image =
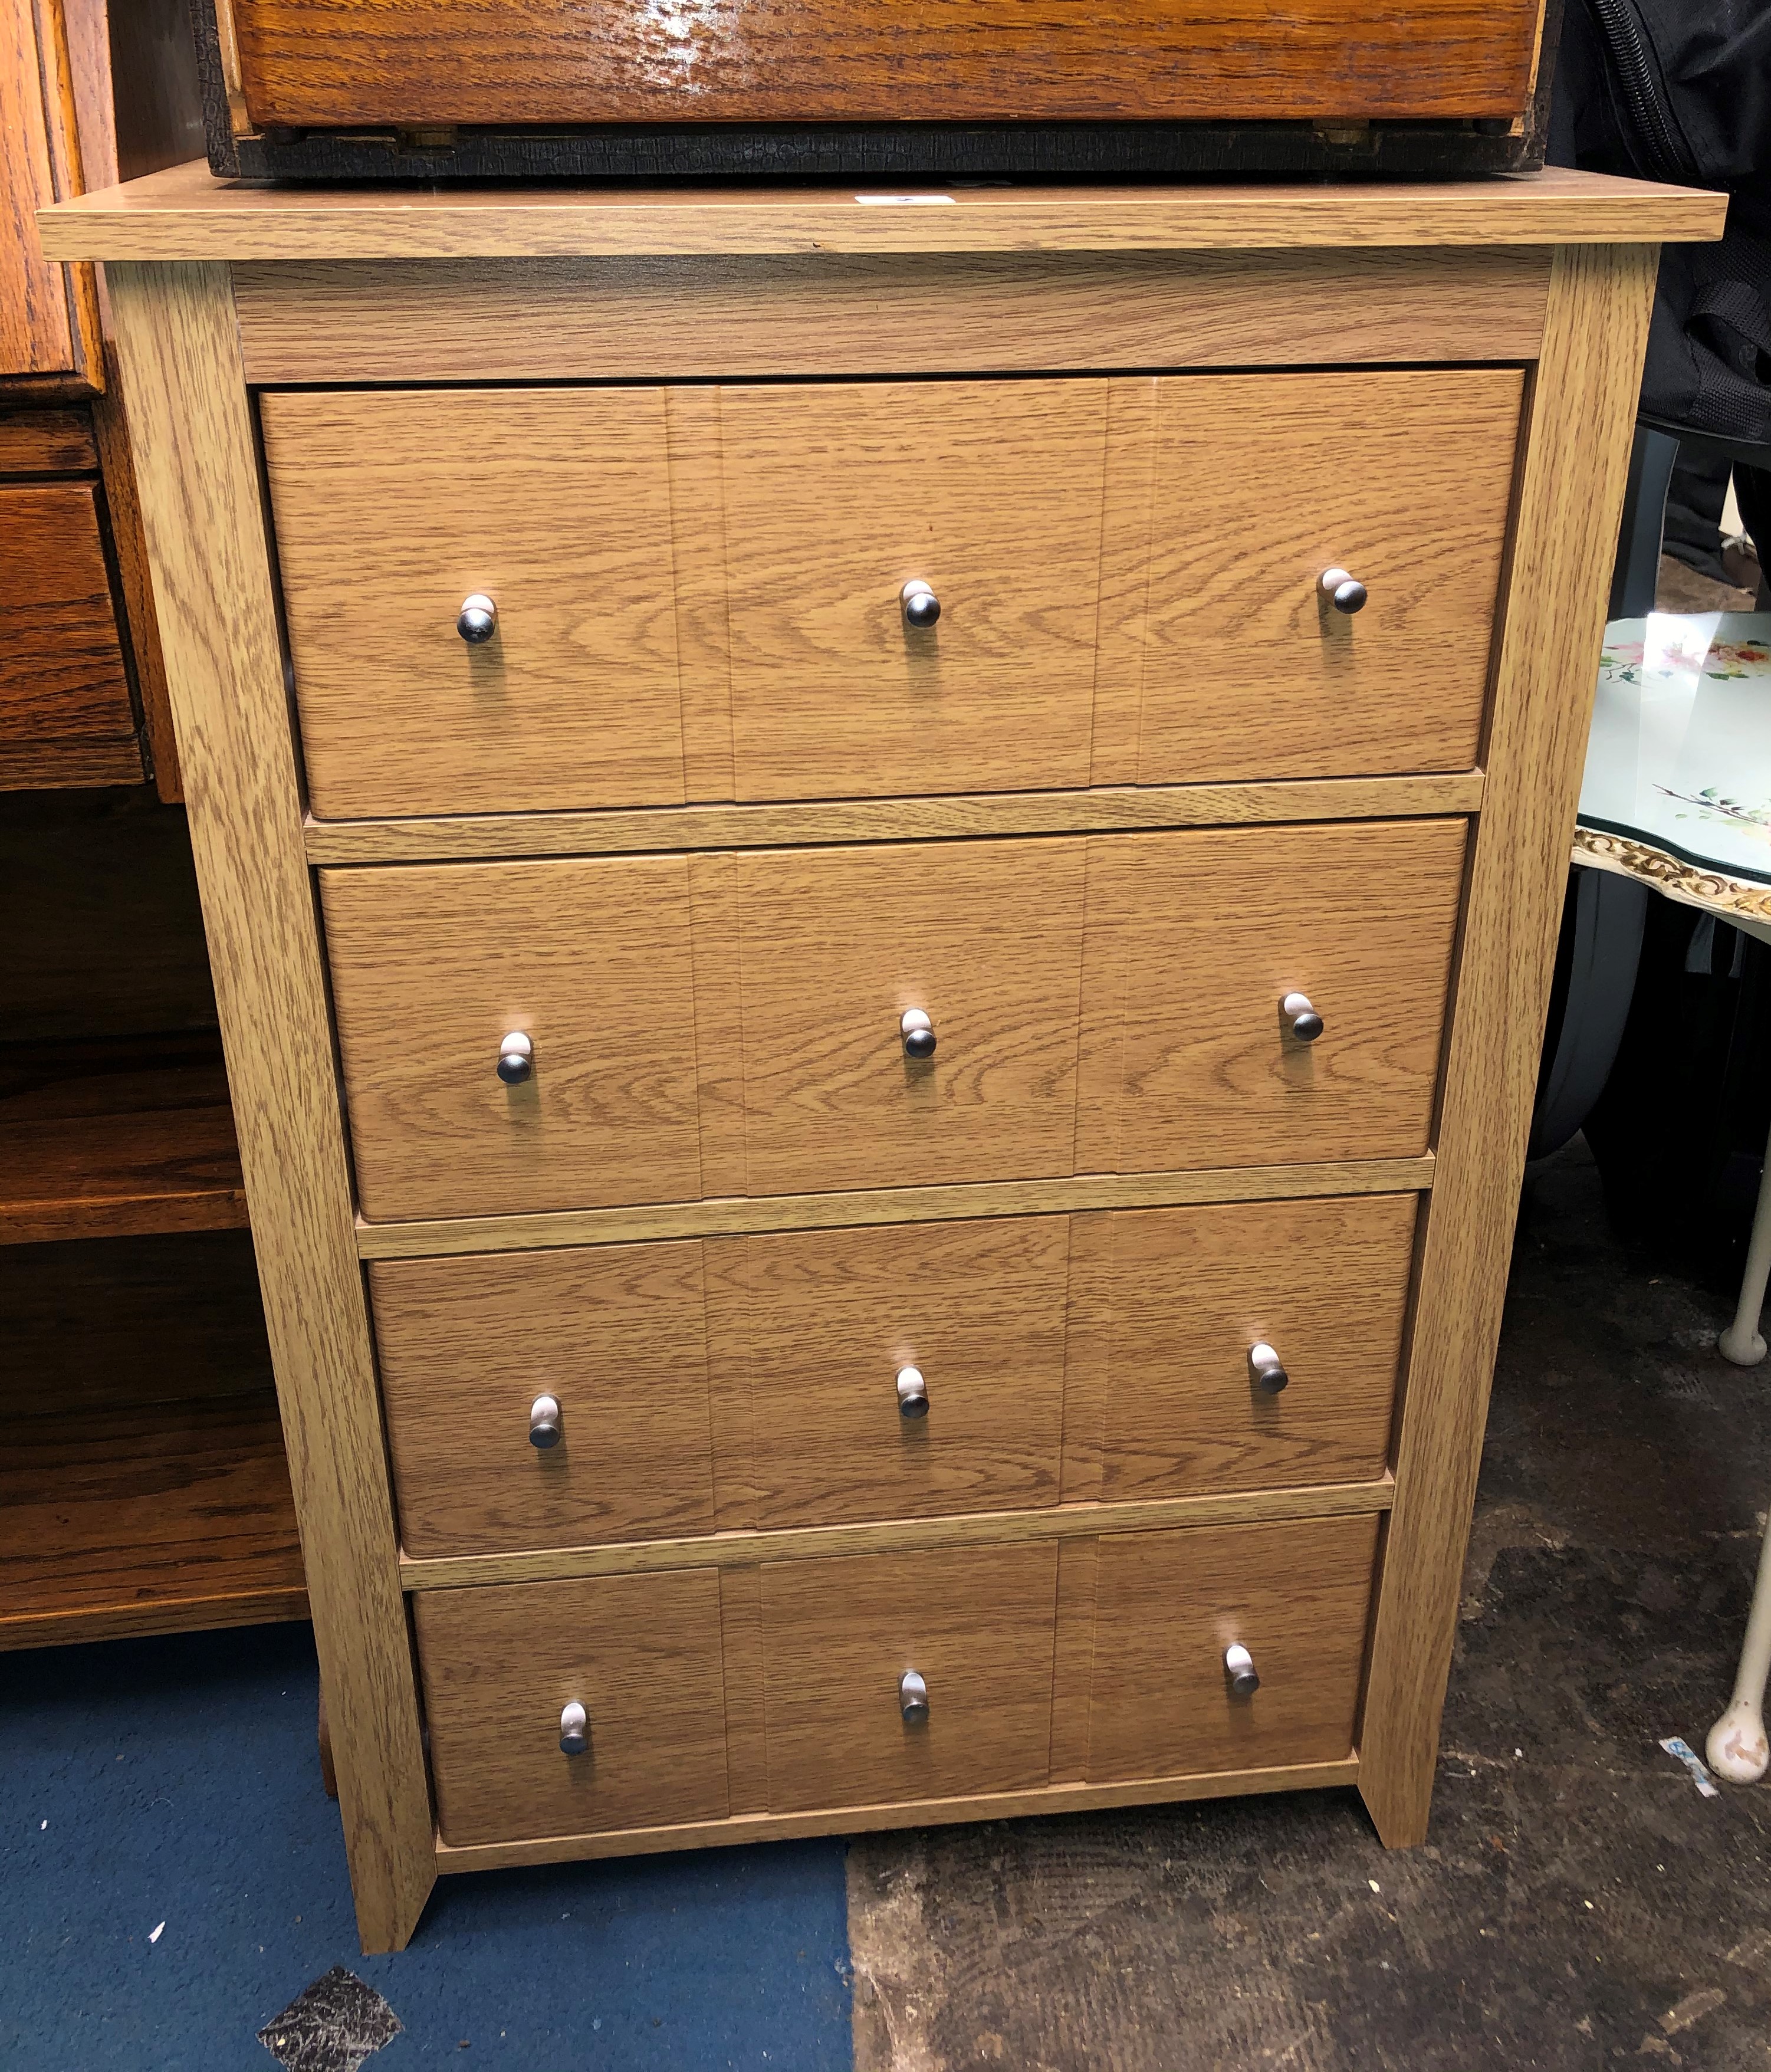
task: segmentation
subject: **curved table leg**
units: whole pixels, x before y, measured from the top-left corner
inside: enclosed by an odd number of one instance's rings
[[[1771,1753],[1768,1747],[1763,1709],[1768,1675],[1771,1671],[1771,1520],[1768,1523],[1758,1568],[1754,1595],[1732,1700],[1708,1733],[1705,1749],[1711,1767],[1726,1779],[1741,1783],[1754,1782],[1765,1774]]]
[[[1765,1166],[1757,1199],[1747,1261],[1734,1322],[1717,1338],[1718,1349],[1732,1363],[1753,1367],[1765,1359],[1767,1343],[1758,1329],[1768,1280],[1771,1276],[1771,1142],[1768,1142]]]

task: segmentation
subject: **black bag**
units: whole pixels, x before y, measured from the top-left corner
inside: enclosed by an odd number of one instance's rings
[[[1644,416],[1742,445],[1771,445],[1771,0],[1568,0],[1559,54],[1547,158],[1550,162],[1729,191],[1732,196],[1725,236],[1717,244],[1664,248],[1640,405]]]

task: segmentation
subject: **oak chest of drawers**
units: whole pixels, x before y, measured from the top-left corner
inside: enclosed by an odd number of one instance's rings
[[[1713,199],[1571,175],[1420,191],[996,191],[942,197],[255,195],[182,174],[45,217],[56,253],[108,261],[364,1942],[401,1943],[438,1870],[1280,1787],[1357,1783],[1387,1842],[1422,1834],[1657,239],[1711,233]]]

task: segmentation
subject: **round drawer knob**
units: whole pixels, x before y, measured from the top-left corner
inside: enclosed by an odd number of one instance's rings
[[[905,1723],[914,1725],[925,1724],[929,1716],[929,1700],[925,1679],[918,1672],[911,1669],[905,1672],[900,1679],[899,1691],[901,1712]]]
[[[1232,1694],[1239,1699],[1250,1699],[1259,1688],[1260,1681],[1250,1653],[1245,1646],[1233,1643],[1227,1651],[1224,1658],[1224,1667]]]
[[[913,579],[904,585],[901,592],[901,602],[905,623],[912,629],[923,630],[933,627],[939,619],[941,610],[939,601],[930,585],[924,581]]]
[[[905,1054],[913,1059],[923,1059],[933,1056],[937,1046],[937,1040],[930,1017],[920,1008],[913,1008],[906,1011],[900,1018]]]
[[[560,1406],[557,1399],[550,1394],[543,1394],[536,1398],[532,1406],[529,1428],[529,1440],[532,1446],[540,1450],[549,1450],[559,1445],[561,1436]]]
[[[906,1420],[918,1419],[927,1416],[929,1406],[927,1383],[922,1371],[914,1365],[907,1365],[898,1370],[896,1377],[898,1401],[901,1416]]]
[[[1248,1357],[1253,1379],[1257,1387],[1268,1394],[1276,1394],[1288,1387],[1288,1375],[1276,1350],[1271,1345],[1262,1342],[1251,1346]]]
[[[571,1702],[563,1708],[560,1720],[559,1745],[562,1753],[569,1756],[581,1755],[586,1752],[590,1745],[589,1722],[586,1709],[581,1703]]]
[[[1313,1042],[1324,1031],[1323,1018],[1306,994],[1294,991],[1285,995],[1281,1002],[1281,1013],[1285,1021],[1289,1035],[1301,1042]]]
[[[507,1085],[515,1086],[526,1083],[532,1075],[532,1045],[530,1038],[524,1032],[515,1031],[505,1035],[500,1042],[497,1076]]]
[[[470,645],[483,644],[491,639],[497,628],[497,608],[493,600],[485,594],[475,593],[463,599],[458,618],[456,630],[462,640]]]
[[[1366,586],[1343,569],[1334,567],[1324,571],[1320,578],[1320,590],[1337,612],[1349,615],[1358,613],[1367,602],[1368,594]]]

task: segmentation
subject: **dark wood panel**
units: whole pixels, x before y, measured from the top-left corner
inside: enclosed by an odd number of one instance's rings
[[[257,1396],[131,1407],[115,1404],[101,1413],[72,1419],[63,1411],[0,1419],[0,1650],[306,1615],[306,1601],[294,1509],[274,1398]]]
[[[1166,7],[1115,0],[1084,13],[1052,0],[937,0],[910,10],[877,0],[777,0],[660,17],[637,6],[587,10],[565,0],[510,0],[494,9],[472,0],[234,0],[243,87],[256,125],[770,122],[1034,120],[1512,117],[1522,114],[1530,95],[1539,0],[1410,0],[1378,10],[1353,0],[1175,0]]]
[[[0,1042],[55,1040],[215,1027],[216,1011],[185,814],[158,804],[150,788],[138,785],[126,791],[13,793],[0,800]]]
[[[176,1038],[80,1044],[46,1043],[0,1050],[0,1244],[245,1226],[246,1202],[225,1072],[215,1042]]]
[[[273,1382],[252,1241],[243,1230],[65,1241],[0,1248],[0,1420],[49,1412],[104,1418],[118,1404],[136,1410],[154,1403],[226,1396],[272,1398]]]
[[[134,725],[108,571],[100,535],[96,489],[83,482],[0,487],[0,565],[7,569],[7,636],[0,647],[0,738],[9,743],[129,737]]]
[[[0,417],[0,475],[31,475],[97,471],[99,456],[88,413],[84,409],[71,408],[46,411],[29,411]]]

